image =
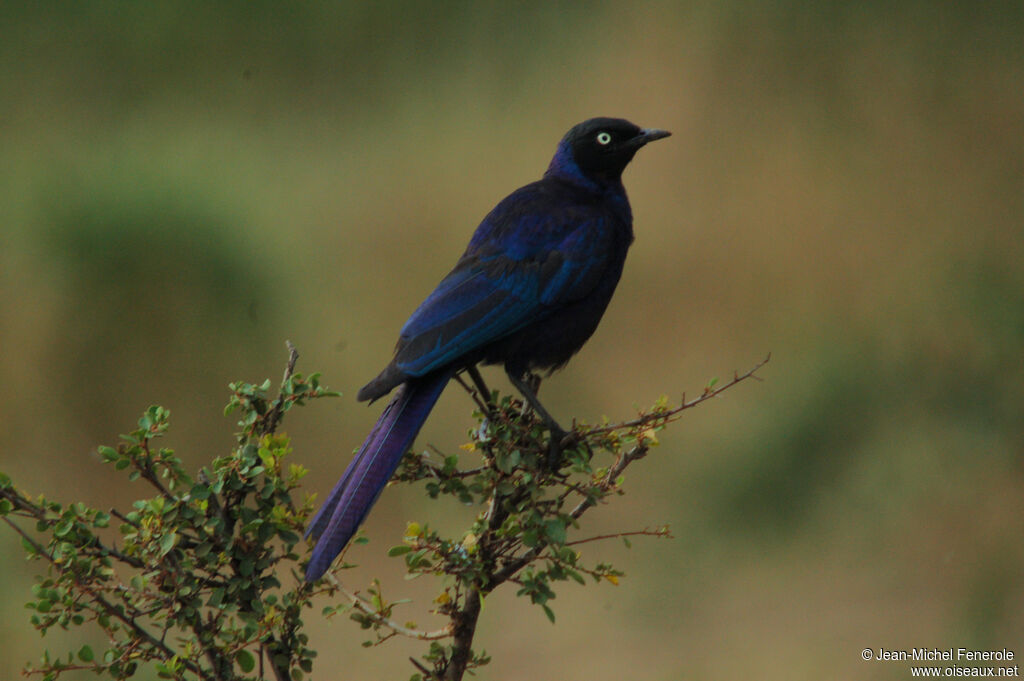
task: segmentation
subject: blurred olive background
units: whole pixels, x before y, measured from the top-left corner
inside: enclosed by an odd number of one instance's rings
[[[1017,3],[726,1],[711,3],[7,2],[0,11],[0,401],[4,426],[0,467],[31,491],[106,507],[149,493],[99,464],[94,446],[115,441],[151,402],[172,409],[168,441],[193,469],[230,448],[235,422],[220,415],[229,380],[279,379],[289,338],[301,352],[300,371],[318,371],[345,396],[288,414],[296,461],[311,467],[307,491],[325,494],[379,412],[354,402],[354,392],[386,363],[401,322],[456,260],[478,220],[510,190],[540,176],[564,130],[591,115],[622,116],[675,134],[641,152],[626,173],[638,234],[620,288],[598,332],[569,368],[544,385],[545,403],[564,419],[627,418],[662,394],[698,393],[711,376],[727,378],[773,352],[762,383],[748,382],[688,414],[630,474],[627,496],[589,518],[594,534],[671,523],[676,539],[586,545],[587,559],[612,561],[628,573],[619,586],[562,587],[552,627],[539,609],[505,592],[489,597],[477,643],[495,657],[481,678],[905,679],[909,664],[860,661],[864,647],[1024,647],[1024,5]],[[398,616],[429,628],[433,585],[405,582],[385,552],[412,518],[456,529],[472,512],[391,488],[365,527],[372,541],[348,555],[362,566],[345,577],[355,589],[384,574],[386,597],[416,597]],[[319,658],[313,678],[406,679],[423,645],[399,640],[365,651],[362,631],[342,618],[325,624],[314,611],[306,617]],[[38,639],[22,606],[40,564],[25,564],[14,533],[3,532],[0,677],[11,678],[61,638]],[[471,423],[466,395],[450,388],[417,443],[455,452]]]

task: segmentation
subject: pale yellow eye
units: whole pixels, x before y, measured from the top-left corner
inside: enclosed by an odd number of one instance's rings
[[[596,141],[601,145],[606,145],[610,143],[612,138],[608,132],[603,131],[598,133],[596,137]]]

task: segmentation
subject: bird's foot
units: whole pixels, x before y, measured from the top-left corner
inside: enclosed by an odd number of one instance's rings
[[[562,454],[565,449],[573,447],[578,441],[577,434],[573,431],[566,431],[559,427],[557,423],[549,424],[550,440],[549,438],[547,457],[546,463],[549,470],[553,472],[558,471],[561,467],[563,459]]]
[[[560,466],[564,447],[571,442],[572,432],[564,430],[551,415],[539,400],[537,394],[541,380],[541,376],[529,372],[521,373],[506,368],[508,376],[524,398],[524,413],[527,406],[531,407],[544,423],[550,434],[546,464],[550,470],[557,470]]]

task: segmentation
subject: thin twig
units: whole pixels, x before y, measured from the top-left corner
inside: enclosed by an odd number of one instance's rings
[[[138,636],[163,653],[167,659],[177,657],[184,666],[204,679],[216,678],[211,676],[189,659],[175,653],[161,641],[155,638],[147,631],[135,623],[133,618],[125,615],[122,611],[111,604],[99,594],[91,594],[96,602],[100,604],[106,612],[120,620]]]
[[[433,673],[413,657],[408,658],[413,665],[413,666],[417,668],[420,672],[424,674],[424,678],[427,679],[433,678]]]
[[[681,413],[717,396],[723,392],[743,381],[752,378],[756,380],[763,380],[755,373],[771,360],[771,352],[764,359],[747,372],[741,375],[735,374],[732,380],[712,390],[705,390],[700,396],[689,401],[684,400],[678,407],[664,412],[658,412],[647,414],[632,420],[589,430],[586,435],[594,435],[632,428],[650,423],[654,421],[672,421]]]
[[[358,595],[350,592],[336,580],[335,588],[350,601],[352,605],[376,623],[384,626],[398,634],[412,639],[430,641],[446,638],[452,636],[452,624],[447,625],[443,628],[432,631],[422,631],[406,627],[395,622],[389,618],[381,614],[367,601]]]
[[[149,482],[165,499],[172,502],[176,502],[177,498],[163,485],[155,471],[153,465],[153,456],[149,446],[149,440],[147,439],[142,441],[142,448],[145,455],[144,460],[140,462],[137,458],[133,457],[132,462],[143,478]]]
[[[419,465],[425,469],[436,479],[465,478],[474,476],[485,470],[484,467],[477,467],[469,469],[462,469],[449,472],[444,472],[442,468],[432,463],[420,460]],[[444,453],[432,444],[428,444],[428,447],[441,457],[445,456]]]
[[[168,659],[177,655],[161,641],[157,639],[135,622],[133,617],[129,616],[121,609],[114,606],[101,595],[83,584],[78,584],[82,589],[88,591],[92,597],[106,612],[119,620],[139,638],[144,640],[165,655]],[[36,553],[44,558],[59,571],[64,571],[63,567],[58,565],[42,545],[33,539],[7,517],[2,517],[5,522],[28,543],[32,546]],[[187,658],[178,656],[184,666],[204,679],[212,678],[203,669]]]
[[[8,525],[28,543],[35,549],[37,553],[45,557],[49,562],[53,563],[53,560],[49,553],[39,543],[34,540],[16,524],[7,517],[5,516],[0,517],[0,518]]]
[[[283,375],[280,391],[271,408],[266,414],[258,431],[259,435],[270,435],[275,432],[283,416],[286,397],[284,393],[285,387],[294,374],[295,366],[299,357],[297,350],[291,342],[286,340],[286,346],[290,355]]]
[[[564,546],[569,546],[592,542],[631,536],[652,536],[669,538],[672,536],[666,529],[662,530],[651,530],[645,529],[643,530],[631,531],[601,535],[590,537],[583,539],[565,542]]]
[[[297,350],[290,340],[286,340],[286,347],[289,353],[289,357],[282,380],[282,384],[287,383],[294,373],[295,366],[299,357]]]
[[[138,528],[139,526],[137,522],[132,520],[124,514],[115,508],[111,508],[109,513],[114,516],[133,527]]]
[[[637,419],[615,425],[592,429],[584,434],[584,438],[597,434],[632,428],[646,424],[656,420],[672,420],[685,410],[693,407],[717,395],[742,381],[752,377],[759,378],[753,375],[770,360],[770,354],[763,360],[743,375],[735,375],[731,381],[714,390],[706,390],[701,396],[683,404],[676,408],[664,413],[646,415]],[[547,547],[547,543],[542,543],[520,556],[505,563],[503,567],[491,576],[490,589],[512,578],[518,571],[538,558]],[[621,454],[608,470],[600,486],[603,492],[614,487],[615,481],[629,464],[645,456],[649,448],[647,444],[638,444],[630,450]],[[596,498],[583,498],[569,514],[573,520],[577,520],[590,508],[596,504]]]

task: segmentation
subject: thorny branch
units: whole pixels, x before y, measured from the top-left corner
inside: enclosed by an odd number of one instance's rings
[[[40,630],[95,622],[107,633],[110,648],[96,655],[89,645],[66,657],[44,656],[42,666],[24,671],[55,679],[65,672],[83,668],[128,679],[149,663],[165,678],[232,681],[248,677],[259,659],[259,677],[290,681],[313,664],[300,616],[315,590],[303,581],[290,590],[281,586],[276,574],[282,561],[299,559],[293,549],[301,540],[299,532],[312,510],[308,501],[298,509],[291,498],[305,470],[300,466],[282,467],[281,458],[291,451],[286,437],[274,434],[286,410],[307,400],[336,394],[320,385],[317,373],[305,378],[294,373],[298,352],[288,343],[289,357],[277,399],[267,400],[268,384],[234,383],[227,411],[241,410],[239,446],[191,479],[172,450],[150,445],[168,429],[169,411],[159,406],[150,407],[118,447],[99,447],[102,461],[145,481],[158,495],[137,501],[130,513],[111,508],[107,513],[76,503],[65,505],[28,498],[0,472],[0,517],[21,536],[27,553],[51,566],[47,575],[38,579],[32,623]],[[39,542],[11,520],[14,516],[33,519],[44,540]],[[121,547],[105,538],[109,518],[121,520]]]
[[[178,666],[170,676],[215,681],[240,678],[234,670],[250,649],[259,654],[259,679],[266,670],[278,681],[290,681],[299,667],[308,672],[312,659],[298,615],[314,595],[340,593],[356,620],[378,632],[378,644],[397,635],[430,643],[430,652],[412,663],[423,681],[458,681],[490,659],[472,648],[485,597],[506,582],[514,585],[555,620],[545,601],[555,596],[548,582],[585,577],[616,582],[621,573],[604,564],[584,566],[575,547],[604,540],[637,536],[671,537],[667,526],[574,538],[568,535],[587,511],[621,490],[623,472],[658,443],[654,433],[692,408],[753,377],[770,359],[770,354],[750,370],[718,386],[713,380],[698,397],[670,407],[660,402],[652,409],[624,422],[594,426],[577,423],[552,446],[550,426],[521,401],[491,392],[475,366],[455,377],[480,409],[481,423],[467,449],[478,451],[481,462],[460,469],[458,457],[444,457],[444,466],[429,461],[427,456],[409,456],[398,480],[426,482],[431,496],[449,495],[481,507],[474,526],[460,539],[445,539],[425,528],[410,532],[394,555],[405,555],[410,576],[435,575],[446,580],[434,612],[448,619],[444,627],[426,631],[395,620],[377,585],[372,601],[339,585],[333,570],[324,583],[302,584],[286,594],[291,606],[264,593],[283,561],[298,559],[292,550],[311,503],[297,509],[279,472],[274,490],[243,480],[246,486],[210,491],[220,479],[203,469],[195,482],[186,476],[170,450],[150,450],[148,440],[166,429],[166,411],[153,406],[132,447],[107,448],[106,460],[133,467],[156,490],[163,509],[187,500],[198,491],[206,495],[197,524],[169,531],[173,540],[159,552],[161,567],[155,569],[143,541],[159,543],[168,536],[160,516],[110,510],[133,540],[134,552],[105,544],[94,536],[76,547],[84,558],[95,554],[149,574],[159,592],[146,592],[129,602],[125,582],[111,590],[69,572],[62,558],[3,516],[34,554],[48,560],[73,592],[93,603],[91,619],[117,620],[130,635],[119,651],[143,661],[173,660]],[[267,397],[267,385],[233,384],[232,408],[242,408],[240,449],[224,460],[235,475],[246,466],[278,467],[270,442],[287,438],[274,435],[287,409],[307,398],[333,394],[319,386],[316,374],[307,381],[294,373],[298,353],[289,341],[289,357],[277,399]],[[202,576],[192,575],[191,589],[206,593],[235,590],[244,597],[231,607],[259,624],[241,640],[222,637],[222,610],[204,595],[206,619],[201,616],[150,621],[179,598],[179,575],[201,547],[209,556],[237,550]],[[251,521],[235,514],[248,500],[273,495],[286,548],[284,553],[262,553]],[[0,485],[0,501],[8,505],[7,515],[31,518],[53,531],[60,519],[44,502],[34,502],[9,485]],[[171,648],[185,639],[167,639],[172,628],[192,630],[201,647],[190,655]],[[40,673],[81,668],[100,670],[101,664],[73,664],[31,670]],[[607,466],[591,467],[591,461],[600,450],[612,453]],[[252,581],[253,560],[262,561],[257,573],[268,582]],[[222,523],[217,535],[204,523]]]
[[[432,672],[418,662],[413,663],[426,679],[460,680],[472,663],[472,646],[483,597],[507,581],[525,586],[518,574],[528,566],[546,557],[554,563],[562,563],[561,559],[546,554],[554,542],[544,539],[515,556],[515,547],[523,547],[518,538],[512,544],[502,543],[498,535],[509,514],[509,508],[523,501],[520,495],[496,492],[487,501],[484,516],[486,524],[483,534],[476,539],[479,563],[491,567],[484,573],[468,579],[455,573],[456,579],[465,583],[464,600],[447,610],[450,626],[438,631],[450,631],[453,638],[450,654],[435,662]],[[611,465],[589,490],[554,474],[551,484],[565,485],[566,491],[557,500],[556,507],[566,500],[568,494],[575,491],[582,497],[567,515],[574,523],[609,492],[617,488],[622,474],[629,465],[647,454],[653,440],[643,431],[658,428],[679,418],[685,412],[750,378],[761,380],[756,374],[770,359],[770,355],[744,374],[734,372],[733,379],[719,386],[709,385],[698,397],[687,401],[684,395],[680,405],[670,409],[657,409],[632,420],[600,427],[575,426],[560,443],[561,447],[579,445],[589,451],[605,436],[617,433],[637,433],[635,445],[620,451]],[[495,418],[495,405],[478,371],[469,372],[474,385],[457,378],[488,419]],[[607,539],[638,535],[670,536],[667,528],[595,536],[578,540],[561,542],[561,547]],[[435,479],[445,474],[439,468],[428,465],[430,473]],[[597,578],[603,573],[577,567]],[[447,474],[451,478],[466,477],[457,472]],[[495,466],[495,460],[489,459],[486,466]]]

